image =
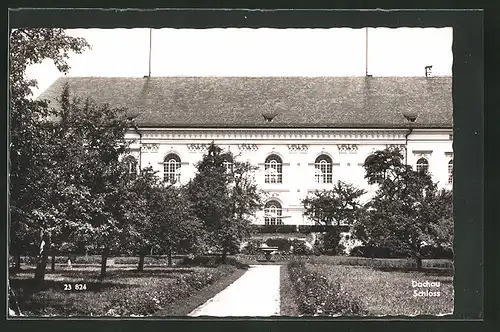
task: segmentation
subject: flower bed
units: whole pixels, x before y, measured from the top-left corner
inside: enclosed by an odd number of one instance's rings
[[[301,315],[314,316],[363,315],[365,311],[358,300],[351,298],[350,294],[343,291],[338,283],[333,283],[324,276],[318,273],[307,270],[304,262],[300,261],[296,261],[288,264],[288,272],[293,283],[296,295],[296,301]]]

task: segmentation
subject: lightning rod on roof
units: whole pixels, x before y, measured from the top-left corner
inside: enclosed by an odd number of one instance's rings
[[[372,75],[368,73],[368,45],[369,47],[368,40],[368,27],[366,27],[365,30],[366,35],[365,38],[365,58],[365,76],[368,77],[372,77]]]
[[[148,29],[150,30],[149,37],[150,41],[149,46],[149,68],[148,77],[151,77],[151,60],[152,44],[152,28]]]

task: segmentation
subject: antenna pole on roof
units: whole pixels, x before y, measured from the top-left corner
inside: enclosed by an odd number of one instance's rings
[[[149,37],[150,37],[149,52],[149,70],[148,77],[151,77],[151,59],[152,43],[152,28],[150,28],[150,32]]]
[[[366,42],[365,49],[366,52],[365,57],[365,75],[368,76],[369,76],[368,73],[368,27],[366,27],[365,30],[366,34],[365,41]]]

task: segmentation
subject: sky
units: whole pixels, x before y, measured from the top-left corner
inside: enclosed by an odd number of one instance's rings
[[[244,29],[231,28],[227,29],[152,29],[151,76],[344,76],[364,76],[366,68],[366,29],[337,28],[333,29]],[[425,66],[432,65],[432,75],[437,76],[452,76],[452,28],[368,28],[368,74],[375,76],[425,76]],[[66,32],[70,35],[85,38],[92,48],[81,54],[71,54],[68,63],[71,68],[67,76],[141,77],[149,73],[150,29],[73,29]],[[33,90],[35,98],[61,76],[51,61],[46,61],[28,68],[27,76],[38,80],[38,89]]]

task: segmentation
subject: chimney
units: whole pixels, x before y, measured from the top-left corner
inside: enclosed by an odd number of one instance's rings
[[[428,77],[432,77],[432,65],[427,65],[429,66],[425,66],[425,76]]]

